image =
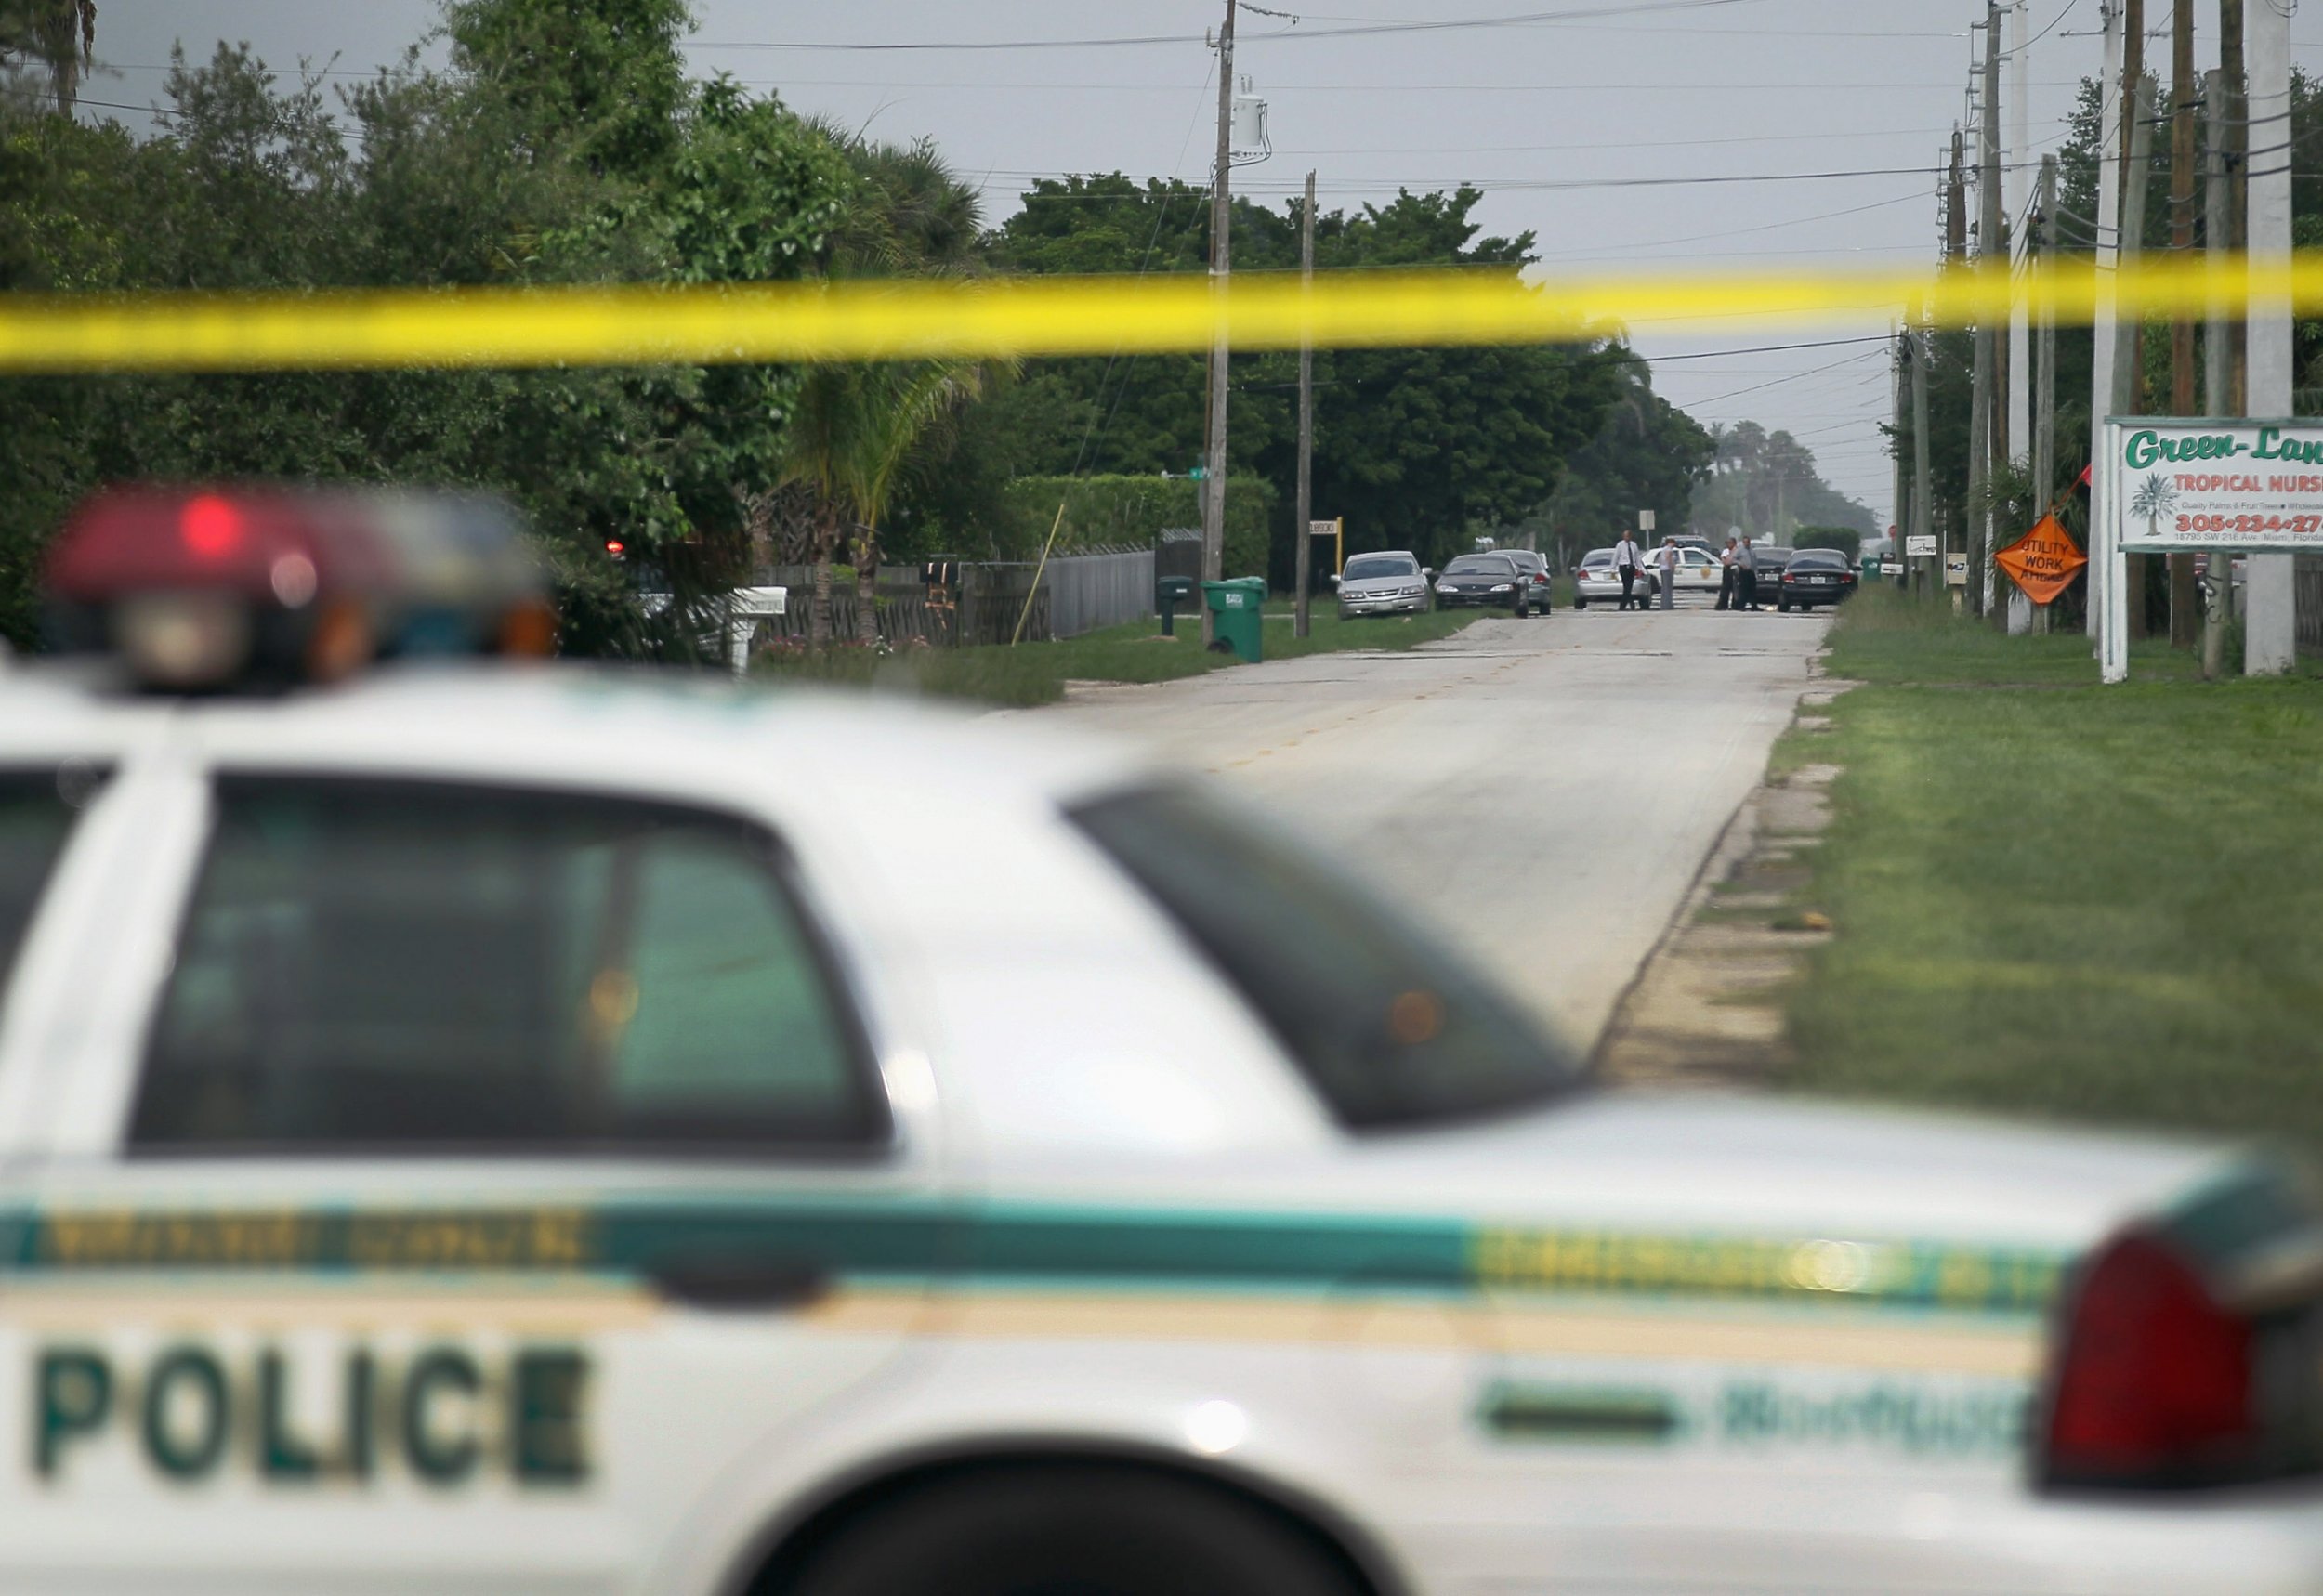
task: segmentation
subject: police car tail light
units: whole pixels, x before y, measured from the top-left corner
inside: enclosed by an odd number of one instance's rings
[[[61,651],[107,653],[118,659],[138,686],[169,692],[335,681],[386,653],[550,652],[556,629],[537,565],[525,553],[512,517],[491,501],[445,494],[256,486],[236,488],[136,488],[103,491],[78,508],[50,550],[46,579],[50,642]]]
[[[2262,1431],[2255,1398],[2253,1326],[2220,1302],[2204,1278],[2175,1247],[2154,1234],[2132,1230],[2105,1247],[2089,1265],[2072,1295],[2049,1399],[2041,1467],[2048,1483],[2067,1485],[2185,1486],[2248,1477]]]

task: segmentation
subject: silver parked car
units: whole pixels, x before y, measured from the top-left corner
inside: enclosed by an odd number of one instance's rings
[[[1576,608],[1585,608],[1593,602],[1618,604],[1621,596],[1621,584],[1614,562],[1614,550],[1609,547],[1589,552],[1576,571]],[[1640,568],[1630,595],[1634,601],[1652,599],[1659,592],[1659,579],[1650,563]]]
[[[1343,571],[1332,579],[1337,588],[1339,613],[1343,620],[1360,615],[1426,612],[1430,607],[1427,579],[1430,574],[1409,551],[1388,551],[1358,556],[1348,560]]]

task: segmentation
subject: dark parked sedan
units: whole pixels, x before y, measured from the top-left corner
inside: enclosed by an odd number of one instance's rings
[[[1437,604],[1441,608],[1504,608],[1519,618],[1529,615],[1531,586],[1508,555],[1490,553],[1461,556],[1448,563],[1436,584]]]
[[[1793,608],[1809,608],[1817,604],[1836,604],[1857,590],[1858,572],[1841,552],[1829,549],[1802,549],[1794,552],[1780,574],[1777,591],[1778,609],[1787,611]]]

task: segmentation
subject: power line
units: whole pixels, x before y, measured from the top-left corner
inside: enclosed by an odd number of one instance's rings
[[[1752,347],[1726,350],[1708,350],[1653,357],[1639,356],[1654,364],[1754,354],[1877,343],[1884,345],[1892,341],[1888,334],[1871,335]]]
[[[1883,352],[1879,350],[1865,350],[1822,366],[1709,398],[1691,401],[1692,405],[1704,407],[1757,392],[1771,387],[1835,371],[1852,363]],[[1888,340],[1883,336],[1877,341],[1884,345]]]
[[[1475,18],[1381,22],[1313,30],[1293,29],[1244,36],[1246,40],[1316,40],[1529,26],[1610,17],[1702,10],[1749,4],[1764,4],[1765,0],[1634,0],[1630,4]],[[1150,34],[1085,38],[944,41],[905,40],[842,42],[756,41],[697,41],[698,47],[801,50],[874,53],[940,51],[977,51],[1209,45],[1208,35]]]

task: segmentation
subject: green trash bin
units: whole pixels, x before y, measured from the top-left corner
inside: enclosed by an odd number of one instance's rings
[[[1201,583],[1206,608],[1213,617],[1215,640],[1227,645],[1245,662],[1258,663],[1263,659],[1263,619],[1266,587],[1265,578],[1248,577]]]

